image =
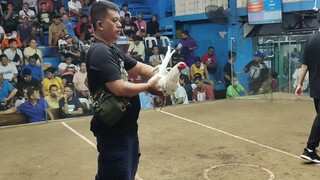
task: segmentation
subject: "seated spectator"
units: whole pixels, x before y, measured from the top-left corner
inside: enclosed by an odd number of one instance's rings
[[[129,40],[133,40],[133,38],[135,35],[137,31],[137,29],[136,24],[132,22],[130,14],[126,13],[124,16],[124,21],[122,21],[122,35],[127,37]]]
[[[19,11],[19,17],[22,21],[23,17],[26,17],[31,20],[35,19],[35,11],[30,9],[29,8],[29,4],[26,2],[24,2],[23,5],[22,10]]]
[[[37,43],[36,39],[31,39],[29,43],[29,47],[25,48],[23,53],[25,58],[26,59],[27,59],[31,56],[37,57],[35,55],[39,56],[38,57],[37,62],[36,60],[36,65],[42,67],[43,70],[45,70],[50,67],[51,67],[51,63],[44,63],[43,61],[42,54],[41,50],[37,48],[38,43]],[[26,64],[28,64],[27,60],[25,63]]]
[[[10,39],[14,39],[17,43],[17,47],[20,48],[23,46],[22,42],[20,40],[17,36],[17,34],[12,32],[13,31],[7,30],[6,31],[4,37],[4,38],[1,43],[2,48],[4,49],[9,47],[9,41]]]
[[[39,28],[40,34],[41,44],[44,44],[44,32],[48,31],[50,24],[51,26],[52,18],[52,14],[47,8],[47,4],[46,2],[42,2],[40,5],[40,9],[37,16],[40,30]]]
[[[37,10],[36,9],[38,1],[36,0],[23,0],[23,3],[28,3],[28,5],[29,9],[34,11],[36,14]]]
[[[51,119],[55,119],[54,118],[51,112],[48,108],[49,107],[47,103],[44,99],[40,98],[40,94],[38,90],[35,90],[31,88],[29,88],[27,92],[27,94],[28,100],[23,103],[17,107],[13,107],[7,110],[3,111],[0,112],[0,114],[12,114],[18,112],[24,113],[27,116],[30,123],[37,122],[46,121],[46,114],[48,114]]]
[[[19,22],[19,16],[17,12],[15,11],[14,10],[14,4],[12,2],[8,2],[7,11],[4,11],[3,15],[4,21],[4,29],[12,31],[16,31],[17,30],[17,26]]]
[[[17,107],[26,101],[27,101],[28,97],[27,99],[27,90],[30,88],[23,88],[22,93],[24,93],[20,96],[21,95],[17,96],[18,92],[17,92],[16,96],[16,100],[14,106],[15,107]]]
[[[150,109],[152,106],[151,102],[152,100],[152,94],[150,94],[150,93],[146,91],[147,92],[141,92],[139,93],[140,105],[141,109]]]
[[[60,21],[61,17],[58,15],[54,15],[53,18],[53,22],[49,27],[49,46],[58,46],[58,41],[59,39],[64,37],[67,33],[66,27]]]
[[[17,41],[14,39],[10,39],[9,42],[9,48],[4,51],[4,53],[10,61],[10,62],[16,66],[19,71],[21,67],[22,66],[24,65],[23,55],[21,50],[17,48]]]
[[[18,25],[17,29],[18,37],[23,43],[24,47],[27,47],[27,45],[29,42],[31,38],[36,38],[36,29],[31,23],[30,25],[29,18],[27,16],[23,16],[22,21],[22,23]]]
[[[120,12],[120,17],[121,19],[125,18],[125,14],[126,14],[130,15],[128,16],[131,17],[131,14],[128,10],[128,4],[124,3],[123,5],[122,3],[122,10]]]
[[[85,84],[85,80],[87,76],[86,64],[87,63],[84,62],[80,63],[80,70],[74,74],[73,79],[73,83],[77,93],[78,97],[81,98],[83,97],[88,98],[90,93],[88,88]]]
[[[65,118],[69,118],[73,117],[80,116],[83,114],[83,110],[82,105],[78,98],[73,94],[73,88],[70,86],[66,86],[62,97],[59,101],[59,107],[62,111],[63,117]]]
[[[81,18],[81,22],[79,22],[76,26],[76,33],[80,40],[82,41],[86,41],[90,40],[93,33],[93,27],[92,22],[91,24],[88,20],[88,16],[86,15],[82,15]]]
[[[38,55],[35,54],[35,55],[29,57],[28,61],[28,65],[23,66],[20,74],[23,78],[22,73],[24,69],[30,69],[31,71],[31,73],[32,77],[40,81],[43,79],[42,71],[41,67],[37,66],[36,65],[36,60],[39,58]]]
[[[31,88],[36,89],[40,89],[41,86],[40,81],[32,77],[32,73],[30,69],[28,68],[26,68],[22,70],[22,78],[19,79],[15,86],[15,87],[18,91],[16,95],[17,98],[23,98],[24,96],[23,90],[26,89]]]
[[[37,9],[41,9],[43,3],[44,4],[45,3],[46,4],[46,8],[48,12],[53,13],[54,12],[53,7],[53,2],[50,0],[51,1],[45,0],[40,0],[38,4],[41,6]]]
[[[160,28],[160,24],[159,26],[157,15],[152,15],[152,19],[147,23],[148,30],[147,28],[147,36],[150,36],[155,37],[157,32],[159,32]]]
[[[49,88],[50,94],[47,96],[45,96],[45,99],[48,103],[50,108],[59,108],[59,100],[61,99],[62,95],[62,94],[58,92],[58,86],[56,84],[52,84]]]
[[[67,13],[65,7],[66,6],[61,6],[58,13],[56,13],[62,17],[65,15],[67,15]]]
[[[0,25],[0,40],[1,38],[3,40],[5,36],[5,32],[2,26],[2,25]],[[3,24],[2,23],[2,21],[0,17],[0,24]]]
[[[152,49],[153,55],[149,57],[149,61],[150,65],[154,67],[158,65],[162,64],[162,59],[164,59],[164,55],[163,54],[159,54],[159,50],[158,45],[157,47],[156,45],[152,47]]]
[[[206,65],[202,63],[200,57],[196,56],[194,60],[194,64],[191,65],[190,70],[190,78],[193,79],[195,78],[195,74],[199,73],[203,77],[207,80],[209,80],[209,75]]]
[[[193,92],[193,101],[195,102],[199,102],[207,100],[213,100],[215,99],[213,91],[213,88],[211,86],[204,83],[202,78],[198,76],[194,79],[196,86],[196,87]]]
[[[0,57],[1,62],[0,69],[0,74],[2,74],[3,78],[8,81],[12,84],[15,84],[16,80],[17,82],[17,77],[18,73],[17,69],[15,65],[9,62],[9,60],[5,54],[1,54]]]
[[[228,98],[232,98],[242,96],[248,95],[248,93],[247,92],[239,82],[237,77],[233,77],[233,83],[227,88],[226,95],[227,100]]]
[[[179,79],[179,83],[186,91],[188,98],[189,101],[192,101],[193,89],[191,85],[191,83],[189,79],[189,76],[184,74],[180,74]]]
[[[66,14],[62,16],[62,23],[66,26],[67,32],[67,34],[71,37],[73,42],[78,43],[79,41],[78,37],[75,34],[75,30],[76,24],[72,21],[70,21],[68,15],[67,16]]]
[[[72,64],[73,59],[71,55],[68,52],[65,56],[65,62],[60,63],[58,66],[58,71],[62,80],[64,86],[65,86],[70,83],[72,83],[74,74],[78,71],[78,67],[76,65]]]
[[[185,84],[184,80],[182,76],[184,75],[182,74],[180,74],[179,81],[179,85],[176,91],[172,94],[171,98],[172,100],[172,104],[189,104],[188,94],[187,93],[185,88],[183,87]]]
[[[8,81],[3,78],[3,74],[0,74],[0,100],[1,104],[0,105],[0,109],[1,111],[4,110],[6,105],[11,104],[13,105],[13,98],[17,92],[17,88],[16,90]]]
[[[60,44],[61,40],[59,40],[59,49],[63,56],[66,54],[70,54],[72,57],[74,61],[73,63],[77,65],[80,60],[80,58],[81,54],[79,48],[79,44],[77,44],[73,43],[72,37],[69,35],[65,35],[64,38],[65,42]]]
[[[81,3],[77,0],[71,0],[68,2],[69,12],[69,16],[74,17],[80,18],[79,17],[81,16],[82,12],[82,7]]]
[[[45,71],[45,75],[46,73],[47,77],[43,79],[42,84],[42,91],[45,96],[48,96],[50,93],[49,89],[52,84],[55,84],[58,88],[58,92],[61,93],[64,91],[64,86],[60,77],[55,77],[54,72],[55,74],[55,72],[54,68],[51,67],[46,70]]]
[[[143,62],[145,61],[145,46],[144,46],[142,37],[138,36],[135,36],[134,41],[135,42],[131,42],[128,49],[127,54],[129,55],[138,61]]]
[[[221,78],[219,66],[218,66],[216,57],[214,53],[214,47],[210,47],[212,46],[208,47],[208,52],[203,55],[202,58],[202,63],[206,65],[208,70],[208,72],[210,72],[214,73],[215,79],[215,80],[220,82],[221,80]]]
[[[136,36],[137,35],[138,35],[142,37],[146,37],[147,28],[147,24],[146,21],[143,20],[143,14],[139,13],[137,16],[137,20],[133,22],[136,24],[136,25],[138,29]]]

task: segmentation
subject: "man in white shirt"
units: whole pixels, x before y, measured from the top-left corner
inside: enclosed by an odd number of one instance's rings
[[[120,18],[124,19],[124,16],[127,12],[130,16],[131,17],[132,17],[130,12],[128,10],[128,3],[127,5],[126,3],[122,5],[122,10],[120,12]]]
[[[9,60],[8,58],[5,54],[1,54],[0,57],[1,62],[0,69],[0,74],[3,74],[3,77],[4,79],[9,81],[10,82],[15,82],[17,78],[18,74],[18,72],[16,66],[10,63],[9,64]]]
[[[9,39],[9,48],[7,49],[3,52],[7,57],[13,65],[20,67],[24,65],[23,56],[22,51],[21,50],[17,48],[17,41],[14,39]]]
[[[68,5],[70,13],[69,15],[71,16],[80,17],[82,13],[82,6],[80,2],[76,0],[70,0],[68,3]]]
[[[295,90],[298,84],[299,80],[299,78],[300,68],[297,68],[294,73],[293,73],[291,82],[292,84],[293,90]],[[303,84],[303,89],[306,91],[309,85],[309,73],[307,70],[307,72],[304,79]],[[301,62],[300,65],[301,67]]]
[[[23,9],[19,11],[19,16],[21,20],[23,16],[25,16],[29,18],[27,19],[32,19],[32,21],[35,17],[35,12],[33,10],[29,9],[29,5],[28,3],[24,3],[22,9],[23,7]]]
[[[131,42],[128,49],[127,54],[132,56],[135,59],[141,62],[144,62],[145,60],[145,46],[144,46],[142,37],[138,36],[135,36],[134,41],[135,42]]]
[[[171,98],[172,98],[172,103],[175,104],[189,104],[188,96],[186,91],[184,87],[180,84],[183,84],[184,83],[184,79],[180,76],[179,81],[179,85],[177,89],[174,93]]]

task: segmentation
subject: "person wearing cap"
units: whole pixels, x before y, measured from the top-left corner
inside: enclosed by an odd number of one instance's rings
[[[22,23],[18,25],[17,29],[17,33],[18,37],[23,43],[24,47],[27,47],[27,45],[29,42],[31,38],[36,38],[36,28],[30,23],[29,18],[28,16],[23,16],[22,19]]]
[[[122,3],[122,10],[120,12],[120,17],[121,19],[125,18],[125,14],[129,14],[130,18],[131,16],[131,12],[128,11],[128,4],[124,3],[123,5]]]
[[[64,24],[61,23],[60,19],[61,19],[60,15],[54,15],[53,18],[53,22],[49,27],[49,46],[58,46],[58,41],[59,39],[64,37],[68,33]]]
[[[30,9],[29,8],[29,4],[26,2],[24,2],[22,8],[23,9],[19,11],[19,16],[21,20],[22,20],[24,16],[28,17],[29,20],[31,20],[35,18],[35,11],[34,11]]]
[[[259,52],[261,51],[256,51],[254,54],[254,60],[250,61],[243,69],[244,72],[246,73],[250,72],[249,79],[249,90],[250,90],[249,94],[253,95],[258,93],[264,81],[267,80],[269,72],[268,68],[264,62],[263,61],[263,53]]]
[[[135,59],[141,62],[144,62],[145,60],[145,47],[143,43],[143,40],[141,36],[135,36],[134,39],[134,41],[130,43],[127,53],[129,55]]]
[[[14,84],[17,79],[18,73],[17,69],[15,65],[11,63],[9,63],[9,59],[8,58],[5,54],[1,54],[0,57],[1,64],[0,67],[0,74],[2,74],[4,79],[7,80],[13,84]]]
[[[41,67],[37,66],[36,67],[36,62],[39,58],[37,54],[33,54],[35,55],[29,56],[28,60],[28,64],[23,66],[21,71],[20,76],[23,77],[22,72],[23,70],[27,68],[31,70],[32,76],[34,78],[40,81],[43,79],[42,71]]]
[[[38,80],[33,77],[32,78],[32,73],[31,69],[27,68],[24,68],[22,71],[21,76],[22,74],[22,78],[19,78],[17,83],[16,83],[15,87],[18,91],[16,95],[17,99],[22,98],[24,97],[24,93],[23,90],[31,87],[32,88],[36,89],[40,89],[41,85],[39,80]]]
[[[67,35],[64,36],[64,40],[65,42],[60,44],[59,47],[60,47],[60,54],[61,52],[63,56],[64,55],[68,53],[72,55],[73,59],[74,60],[75,60],[74,64],[78,64],[78,63],[80,59],[80,57],[81,53],[80,55],[79,45],[74,43],[73,44],[73,40],[71,36],[67,34]],[[60,43],[60,39],[59,42]]]

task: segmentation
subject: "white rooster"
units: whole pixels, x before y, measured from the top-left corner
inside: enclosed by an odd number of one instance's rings
[[[166,105],[166,97],[174,93],[175,92],[179,85],[179,78],[181,70],[182,70],[189,67],[183,62],[178,62],[174,67],[170,68],[167,67],[170,61],[171,57],[175,51],[175,50],[171,52],[171,48],[169,45],[164,59],[162,59],[162,64],[159,65],[155,67],[155,71],[158,71],[151,79],[155,78],[160,77],[159,81],[158,82],[158,86],[159,90],[163,93],[162,101],[162,105]]]

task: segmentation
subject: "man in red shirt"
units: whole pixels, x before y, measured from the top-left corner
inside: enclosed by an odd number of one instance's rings
[[[194,83],[195,83],[197,87],[194,89],[193,94],[193,100],[194,102],[199,101],[197,102],[208,100],[213,100],[215,99],[213,89],[213,87],[209,85],[204,83],[202,78],[199,76],[198,76],[194,79]]]
[[[209,48],[208,46],[208,52],[203,55],[202,58],[202,63],[206,65],[208,70],[210,74],[213,73],[216,81],[219,82],[221,81],[221,77],[219,67],[217,63],[217,61],[216,57],[214,53],[214,47],[210,46]]]

